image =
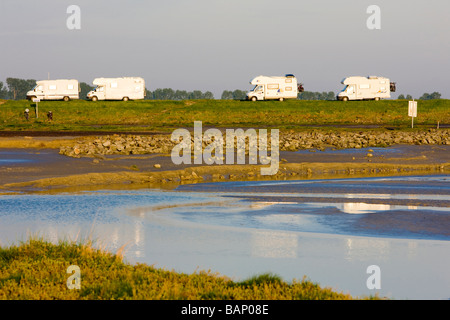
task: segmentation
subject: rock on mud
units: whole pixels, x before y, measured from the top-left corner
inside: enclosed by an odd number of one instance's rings
[[[397,144],[430,145],[450,145],[450,129],[429,129],[431,130],[413,132],[405,131],[376,131],[360,132],[312,130],[299,132],[291,131],[280,132],[279,139],[280,151],[296,151],[304,149],[315,150],[313,149],[323,150],[328,147],[338,149],[378,147],[386,147]],[[108,155],[117,154],[127,155],[136,154],[169,154],[177,142],[171,141],[171,135],[151,135],[147,136],[133,135],[116,135],[118,134],[95,137],[87,137],[76,141],[71,145],[64,146],[60,148],[60,153],[67,156],[74,157]],[[191,136],[191,151],[194,152],[194,140]],[[203,149],[209,144],[203,140],[202,147]],[[248,155],[248,146],[245,151]],[[235,140],[235,149],[237,144]]]

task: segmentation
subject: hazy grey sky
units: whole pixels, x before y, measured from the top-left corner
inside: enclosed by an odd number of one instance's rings
[[[341,78],[354,75],[383,75],[397,82],[398,93],[412,94],[416,99],[425,92],[440,91],[443,98],[450,98],[450,0],[415,1],[411,0],[341,0],[319,0],[313,1],[291,0],[164,0],[157,1],[139,0],[120,1],[116,0],[0,0],[0,81],[5,81],[6,77],[46,79],[49,72],[51,78],[74,78],[91,84],[95,77],[142,76],[149,90],[169,87],[174,89],[212,91],[218,99],[223,90],[250,89],[249,81],[256,75],[274,75],[295,74],[308,91],[341,91]],[[381,30],[369,30],[365,24],[370,15],[366,11],[369,5],[378,5],[381,9]],[[78,5],[81,10],[81,30],[69,30],[65,24],[70,15],[66,12],[69,5]]]

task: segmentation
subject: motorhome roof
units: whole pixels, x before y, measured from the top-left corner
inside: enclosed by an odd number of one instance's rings
[[[116,78],[95,78],[93,82],[94,86],[95,85],[121,80],[133,80],[141,82],[145,81],[144,80],[144,79],[140,77],[120,77]]]
[[[352,76],[350,77],[344,78],[341,83],[346,85],[351,84],[353,84],[363,82],[367,82],[367,80],[373,80],[377,79],[380,80],[385,80],[389,81],[389,79],[384,77],[372,76],[367,77],[359,76]]]
[[[254,78],[250,81],[250,84],[254,84],[255,85],[258,83],[262,83],[266,81],[280,80],[284,79],[288,77],[290,78],[294,78],[296,77],[292,75],[282,76],[265,76],[261,75]]]
[[[54,80],[42,80],[36,81],[37,83],[40,82],[46,82],[61,81],[77,81],[78,83],[78,80],[74,79],[56,79]]]

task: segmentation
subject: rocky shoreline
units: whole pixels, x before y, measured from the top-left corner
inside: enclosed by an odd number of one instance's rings
[[[397,144],[424,145],[450,145],[450,129],[431,129],[430,130],[413,132],[407,131],[376,131],[360,132],[338,131],[326,131],[314,130],[303,132],[286,131],[279,134],[279,151],[295,151],[309,149],[325,150],[325,148],[346,149],[376,147],[386,147]],[[100,157],[105,155],[168,154],[177,143],[171,140],[171,135],[123,135],[115,134],[102,136],[77,138],[70,143],[61,147],[59,153],[66,156],[78,158],[83,157]],[[191,137],[191,149],[194,145],[192,136]],[[208,143],[204,141],[202,147],[206,147]]]

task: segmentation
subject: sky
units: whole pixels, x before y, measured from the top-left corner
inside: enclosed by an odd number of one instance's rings
[[[294,74],[307,91],[339,91],[343,89],[342,79],[349,76],[384,76],[397,83],[397,92],[392,95],[409,94],[418,99],[423,93],[440,92],[443,98],[450,98],[450,0],[417,1],[413,0],[318,0],[314,1],[292,0],[94,0],[0,0],[0,81],[5,82],[7,77],[42,80],[68,78],[92,84],[93,78],[106,77],[139,76],[145,79],[147,88],[151,91],[159,88],[210,91],[219,99],[223,90],[251,90],[250,80],[258,75],[279,76],[289,73]],[[72,16],[66,9],[73,4],[80,8],[80,29],[69,30],[66,23]],[[366,24],[373,14],[366,11],[371,4],[380,7],[380,29],[369,29]]]

